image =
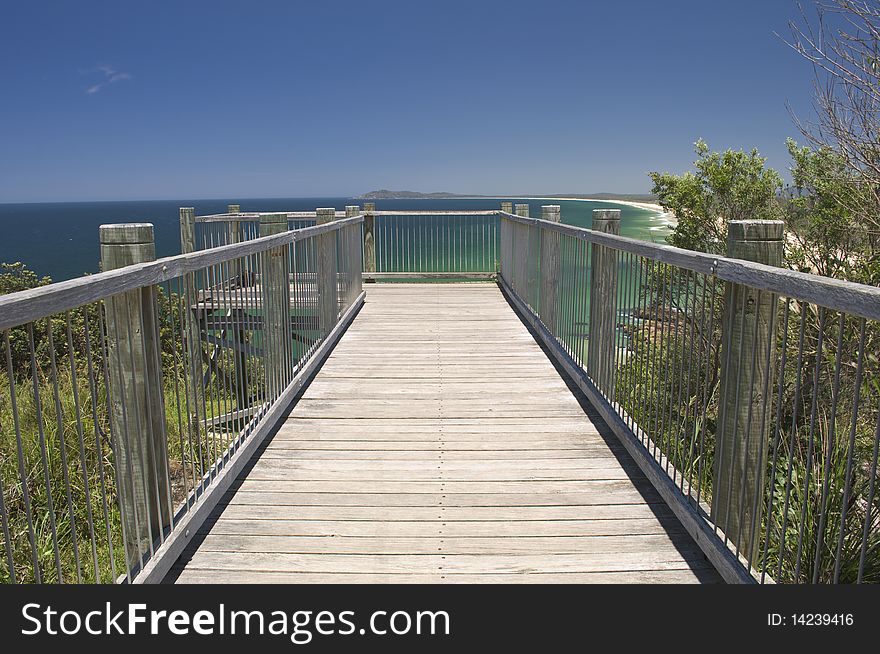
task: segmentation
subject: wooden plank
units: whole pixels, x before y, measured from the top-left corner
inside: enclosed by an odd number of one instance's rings
[[[225,493],[248,463],[266,438],[273,432],[292,401],[317,370],[362,306],[365,294],[361,293],[347,310],[343,317],[306,364],[284,390],[278,399],[254,427],[253,431],[236,452],[232,454],[223,469],[219,471],[198,502],[176,521],[175,528],[160,546],[135,579],[135,583],[155,583],[163,579],[196,531],[224,497]]]
[[[668,512],[665,519],[649,518],[590,520],[524,521],[497,521],[471,522],[449,521],[442,523],[423,521],[408,521],[386,522],[378,525],[371,521],[334,520],[257,520],[222,518],[200,533],[210,533],[216,535],[271,535],[388,537],[423,537],[434,538],[440,535],[451,537],[501,537],[521,538],[567,536],[599,536],[653,534],[659,535],[683,533],[683,529]]]
[[[516,439],[497,437],[480,440],[470,440],[474,435],[464,434],[465,439],[454,438],[449,434],[445,434],[442,441],[438,439],[437,434],[414,435],[410,438],[393,438],[394,434],[389,434],[386,439],[376,438],[382,434],[373,434],[374,438],[357,440],[348,440],[345,434],[336,434],[340,438],[320,440],[295,437],[291,439],[276,439],[273,443],[273,448],[264,452],[262,457],[285,456],[292,452],[301,453],[320,451],[329,454],[340,451],[353,452],[414,452],[443,451],[454,457],[496,453],[500,452],[529,454],[562,447],[580,452],[585,456],[610,456],[610,452],[626,451],[621,447],[611,448],[601,441],[587,442],[577,436],[564,439],[538,440],[527,436]]]
[[[438,512],[437,507],[407,506],[389,508],[339,505],[327,506],[302,506],[252,505],[239,504],[232,501],[220,508],[222,517],[252,520],[347,520],[374,523],[379,529],[385,522],[418,521],[442,524],[453,521],[493,523],[511,521],[550,522],[561,520],[598,520],[631,517],[650,517],[656,510],[669,511],[660,497],[648,497],[637,501],[588,505],[521,506],[493,506],[447,507],[445,511]]]
[[[423,427],[418,426],[405,432],[395,433],[369,429],[345,433],[334,430],[321,431],[313,429],[302,431],[291,429],[289,423],[285,423],[283,434],[280,429],[273,440],[273,448],[284,449],[296,448],[299,443],[313,442],[318,450],[324,445],[330,448],[355,439],[371,447],[376,443],[378,448],[395,449],[389,446],[395,443],[402,443],[401,449],[411,447],[410,443],[451,445],[457,447],[460,442],[474,449],[492,449],[510,444],[511,449],[524,447],[533,440],[552,436],[552,432],[519,433],[513,432],[506,438],[497,434],[465,431],[455,432],[426,432]],[[587,446],[585,453],[594,452],[606,444],[601,434],[582,432],[574,432],[564,436],[565,442],[583,444]],[[624,448],[612,443],[609,447],[610,451],[625,452]],[[479,447],[473,447],[472,442],[480,440]]]
[[[414,574],[398,573],[305,573],[282,571],[265,572],[245,570],[223,572],[222,579],[228,583],[291,584],[371,584],[382,583],[405,584],[459,583],[466,584],[484,583],[489,584],[610,584],[633,583],[670,584],[717,583],[717,578],[710,566],[682,562],[681,567],[655,571],[622,572],[554,573],[527,572],[482,574],[478,573],[466,574],[454,573],[438,574],[418,573]],[[219,576],[215,571],[195,568],[185,568],[178,579],[178,583],[217,583]]]
[[[542,433],[551,434],[562,432],[577,433],[598,433],[594,426],[585,421],[578,421],[568,418],[545,417],[538,421],[520,417],[478,418],[453,418],[432,420],[423,418],[417,418],[405,421],[371,417],[342,419],[338,418],[303,418],[289,417],[282,429],[288,428],[302,434],[321,434],[329,432],[337,434],[385,431],[400,433],[420,433],[428,429],[436,431],[441,426],[444,434],[457,432],[498,434],[502,430],[506,433],[521,433],[531,435]]]
[[[594,468],[582,457],[571,458],[488,460],[477,461],[469,460],[444,460],[440,463],[435,456],[430,462],[442,467],[444,474],[459,472],[473,474],[488,473],[494,476],[501,474],[536,474],[540,472],[549,472],[560,473],[563,478],[585,478]],[[332,464],[325,460],[305,460],[294,458],[275,459],[261,458],[255,465],[278,470],[279,475],[286,471],[294,472],[305,471],[328,471],[331,467],[333,472],[358,471],[373,471],[426,472],[426,462],[417,460],[396,460],[384,458],[376,459],[350,460],[331,459]],[[612,466],[612,469],[620,469],[620,464]]]
[[[435,506],[440,513],[447,507],[532,506],[541,507],[564,506],[587,506],[592,504],[629,503],[643,501],[656,493],[646,488],[639,489],[622,481],[597,480],[598,489],[591,491],[564,493],[446,493],[444,497],[434,493],[378,493],[252,492],[241,490],[237,492],[235,502],[242,505],[307,506],[361,506],[378,507]],[[610,486],[618,482],[618,487]]]
[[[582,369],[559,345],[555,338],[529,310],[527,306],[517,297],[502,279],[500,284],[505,293],[519,313],[529,323],[555,359],[567,372],[571,378],[587,396],[639,466],[681,521],[690,535],[703,549],[707,557],[717,568],[722,577],[729,583],[755,583],[755,579],[736,553],[718,537],[716,529],[684,498],[678,485],[658,463],[628,425],[595,387]]]
[[[683,552],[666,534],[647,534],[604,536],[538,536],[526,538],[518,537],[457,537],[444,534],[431,537],[376,537],[329,535],[309,536],[238,534],[221,534],[209,533],[198,545],[198,552],[239,553],[243,556],[254,553],[347,555],[351,554],[394,555],[431,555],[441,551],[444,555],[484,554],[490,551],[493,555],[518,554],[552,556],[566,554],[580,554],[587,558],[597,554],[624,553],[642,553],[655,556],[662,554],[672,560],[686,553],[693,555],[696,549],[695,545]]]
[[[611,581],[718,580],[698,549],[618,442],[607,440],[493,285],[405,284],[370,287],[362,312],[246,476],[236,481],[201,533],[203,539],[177,566],[180,582],[286,579],[305,583],[353,580],[381,582],[421,579],[443,584],[455,577],[474,581],[540,579],[555,582],[589,577]]]
[[[422,462],[436,461],[439,454],[444,461],[489,461],[530,460],[535,457],[559,459],[574,459],[580,461],[587,467],[597,467],[602,465],[617,464],[617,458],[600,452],[592,455],[583,448],[557,449],[538,449],[533,447],[514,450],[487,449],[483,450],[449,450],[444,443],[437,441],[433,448],[399,450],[383,449],[344,449],[328,450],[280,448],[273,448],[262,455],[261,460],[281,459],[286,461],[295,460],[305,461],[310,460],[332,461],[337,460],[410,460]]]
[[[450,496],[475,494],[484,497],[516,493],[524,495],[549,496],[556,494],[582,492],[595,493],[604,489],[608,485],[597,483],[596,479],[578,480],[475,480],[471,478],[464,480],[425,480],[401,478],[397,476],[369,479],[343,479],[316,481],[324,475],[313,478],[294,480],[251,474],[234,488],[238,491],[288,493],[302,492],[315,493],[385,493],[426,494],[434,496],[438,503]],[[600,480],[620,480],[620,476],[596,478]],[[649,487],[643,478],[637,487]]]
[[[448,573],[526,573],[540,571],[547,573],[619,571],[649,571],[682,568],[682,563],[690,560],[678,552],[595,552],[587,556],[580,554],[500,554],[426,555],[344,554],[333,555],[317,554],[249,552],[245,555],[227,552],[211,552],[198,550],[187,563],[187,567],[219,571],[231,570],[340,573],[356,571],[362,573],[395,573],[408,572],[423,573],[429,570]],[[701,553],[687,552],[692,559],[703,558]]]

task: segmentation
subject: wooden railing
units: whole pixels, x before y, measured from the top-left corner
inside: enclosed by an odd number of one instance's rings
[[[4,554],[0,575],[5,582],[145,582],[161,580],[201,524],[327,354],[362,304],[361,214],[337,220],[333,210],[318,212],[316,226],[289,231],[286,215],[261,214],[258,238],[198,251],[184,240],[184,254],[155,261],[152,224],[103,225],[100,230],[103,273],[0,297],[0,352],[6,372],[0,395],[0,513]]]
[[[541,219],[529,218],[524,204],[517,213],[502,212],[500,285],[556,358],[585,392],[693,537],[729,582],[880,582],[880,502],[876,493],[880,418],[880,364],[876,355],[880,329],[880,289],[782,269],[783,225],[776,221],[731,221],[727,258],[619,237],[619,211],[596,210],[592,230],[559,224],[559,207],[545,206]]]
[[[0,397],[0,515],[4,548],[3,581],[159,581],[331,348],[363,302],[363,278],[497,278],[511,303],[590,400],[713,563],[729,581],[834,582],[880,581],[880,500],[876,489],[880,432],[879,289],[781,269],[782,225],[749,221],[730,223],[729,257],[720,257],[619,237],[619,211],[594,212],[593,230],[562,224],[558,205],[543,206],[541,219],[528,217],[528,205],[503,204],[501,212],[381,212],[372,206],[317,210],[308,214],[239,212],[196,218],[194,209],[181,209],[182,255],[155,261],[150,225],[109,225],[101,228],[103,273],[0,297],[0,353],[7,373]],[[214,224],[226,240],[198,237],[196,224]],[[316,225],[290,230],[291,220],[315,221]]]
[[[335,218],[363,214],[364,220],[362,229],[364,274],[366,280],[437,279],[490,279],[497,270],[499,253],[499,216],[497,211],[436,210],[422,211],[376,211],[374,203],[365,203],[363,210],[357,205],[347,205],[344,212],[335,211]],[[229,205],[227,213],[197,216],[189,209],[181,209],[181,240],[187,250],[208,249],[229,243],[245,241],[259,236],[258,223],[263,213],[242,213],[238,205]],[[291,230],[312,224],[317,220],[318,211],[306,212],[283,212]]]

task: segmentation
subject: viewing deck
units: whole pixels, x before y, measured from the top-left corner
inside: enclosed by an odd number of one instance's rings
[[[633,582],[852,583],[880,581],[880,408],[876,346],[880,333],[880,289],[783,268],[784,229],[781,221],[730,221],[726,257],[620,237],[620,211],[596,208],[588,228],[564,223],[559,205],[541,205],[541,219],[529,217],[529,205],[504,201],[499,211],[378,211],[373,204],[303,213],[243,213],[233,204],[226,213],[199,217],[191,207],[180,208],[182,254],[157,260],[152,224],[105,224],[100,231],[103,273],[0,296],[0,353],[7,375],[0,387],[0,579],[16,583],[301,582]]]
[[[462,582],[717,582],[718,575],[639,469],[578,392],[573,392],[493,283],[391,284],[369,286],[363,308],[274,436],[227,493],[170,575],[180,583],[339,582],[437,583]]]

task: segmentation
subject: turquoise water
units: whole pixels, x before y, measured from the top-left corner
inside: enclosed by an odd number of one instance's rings
[[[228,203],[239,203],[243,211],[308,211],[320,207],[335,207],[341,210],[346,204],[363,204],[361,200],[343,197],[322,197],[318,198],[233,199],[55,203],[0,204],[0,262],[21,261],[41,275],[47,275],[58,281],[97,271],[99,258],[98,226],[105,223],[134,222],[150,222],[154,224],[158,256],[168,256],[179,253],[179,206],[194,206],[198,215],[224,212]],[[591,226],[591,211],[597,208],[615,208],[621,210],[621,231],[623,235],[649,241],[662,241],[669,230],[663,221],[650,211],[607,202],[586,202],[566,200],[512,200],[530,205],[530,215],[539,217],[542,204],[560,204],[563,222],[586,227]],[[377,200],[376,205],[378,210],[479,210],[500,208],[500,199],[474,199],[404,200]]]

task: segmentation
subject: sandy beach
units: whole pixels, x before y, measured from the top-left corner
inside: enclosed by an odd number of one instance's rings
[[[630,206],[655,212],[657,221],[668,227],[674,227],[677,223],[676,217],[673,213],[665,211],[660,204],[623,200],[615,200],[599,198],[579,197],[546,197],[524,196],[520,199],[537,200],[593,202],[598,202]]]

